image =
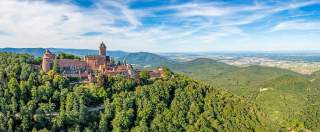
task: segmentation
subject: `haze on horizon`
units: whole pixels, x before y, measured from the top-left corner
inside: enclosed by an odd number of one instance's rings
[[[0,48],[7,47],[39,47],[96,49],[98,44],[102,41],[106,42],[109,49],[113,50],[136,51],[167,52],[210,51],[231,51],[236,50],[257,51],[320,50],[320,0],[283,0],[279,1],[269,0],[250,0],[246,1],[238,0],[231,0],[227,2],[222,0],[217,0],[213,1],[207,0],[164,0],[162,1],[156,0],[42,0],[0,0]]]

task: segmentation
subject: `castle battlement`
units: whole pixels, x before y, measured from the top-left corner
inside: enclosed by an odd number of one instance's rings
[[[46,50],[43,56],[42,65],[42,69],[45,73],[52,69],[55,62],[59,64],[57,64],[59,71],[64,77],[77,77],[92,80],[92,73],[99,73],[107,76],[120,75],[133,78],[136,74],[135,71],[130,64],[122,64],[118,65],[110,64],[110,56],[107,56],[106,51],[106,45],[102,42],[99,47],[99,54],[97,55],[88,55],[82,58],[81,60],[77,59],[60,59],[56,58],[55,54],[54,54],[48,50]]]

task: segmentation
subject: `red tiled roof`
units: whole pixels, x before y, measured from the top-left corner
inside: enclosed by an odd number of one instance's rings
[[[81,67],[85,68],[87,66],[86,62],[74,59],[60,59],[59,62],[59,67],[68,67],[72,66]]]

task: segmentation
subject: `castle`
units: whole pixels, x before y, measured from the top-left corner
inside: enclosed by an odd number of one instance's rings
[[[42,65],[42,69],[45,73],[52,69],[55,63],[56,63],[60,73],[66,78],[71,77],[76,77],[84,79],[88,79],[91,83],[93,80],[95,74],[98,73],[108,76],[119,75],[127,77],[133,78],[137,75],[131,64],[116,64],[110,63],[110,59],[111,59],[106,53],[107,49],[106,45],[102,42],[100,45],[98,55],[88,55],[80,59],[71,59],[57,58],[53,53],[48,50],[46,50],[43,56]]]

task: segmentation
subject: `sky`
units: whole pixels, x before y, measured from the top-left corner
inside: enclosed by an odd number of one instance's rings
[[[0,0],[0,47],[33,48],[37,47],[48,48],[66,48],[89,49],[96,49],[101,41],[105,42],[108,49],[113,50],[160,52],[192,52],[229,51],[276,51],[299,50],[320,50],[320,0]]]

